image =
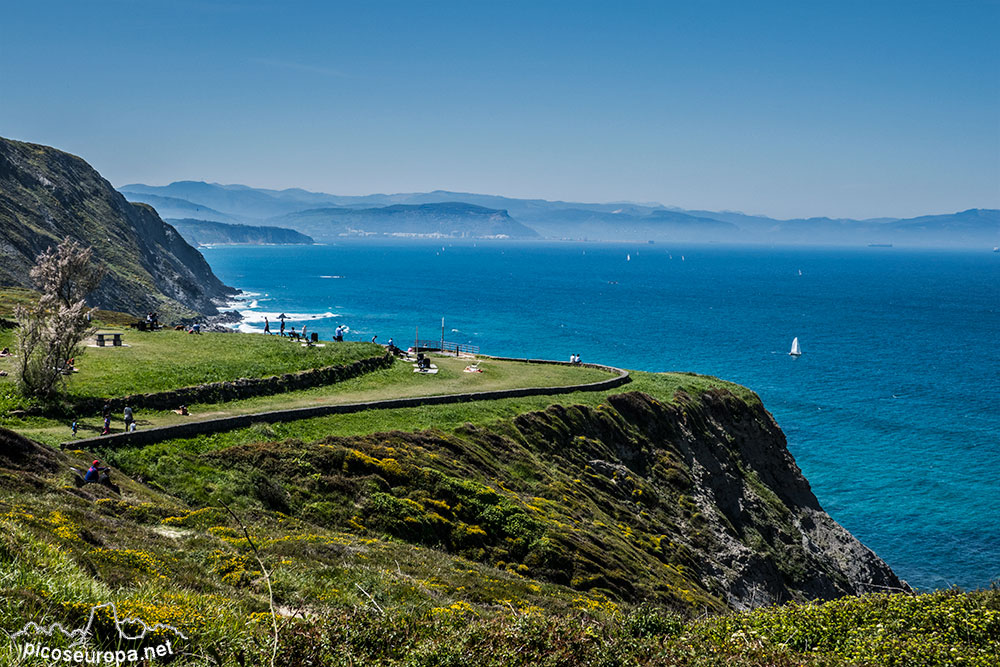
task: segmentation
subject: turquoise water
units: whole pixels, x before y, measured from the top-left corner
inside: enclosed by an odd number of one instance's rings
[[[1000,429],[998,413],[1000,384],[1000,254],[915,250],[896,248],[810,249],[601,244],[426,243],[316,246],[214,247],[203,252],[223,281],[252,293],[241,307],[250,317],[244,326],[262,328],[262,315],[286,313],[327,339],[340,322],[350,327],[349,338],[410,344],[419,325],[422,338],[439,339],[444,316],[446,340],[478,344],[484,353],[566,359],[575,352],[587,360],[644,370],[683,370],[716,375],[757,390],[787,435],[790,448],[824,508],[917,588],[983,587],[1000,578]],[[787,354],[793,337],[800,339],[803,355],[795,360]]]

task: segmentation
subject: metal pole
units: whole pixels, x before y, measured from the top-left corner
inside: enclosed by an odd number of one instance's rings
[[[442,354],[445,350],[444,349],[444,317],[442,317],[441,324],[441,343],[440,347]]]
[[[419,328],[417,325],[415,335],[415,339],[414,352],[415,354],[419,352]]]

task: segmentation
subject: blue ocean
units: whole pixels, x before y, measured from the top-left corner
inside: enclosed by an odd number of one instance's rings
[[[475,242],[366,242],[311,246],[217,246],[203,252],[220,278],[248,293],[238,306],[247,317],[242,327],[262,330],[264,316],[290,315],[289,324],[330,337],[338,323],[349,326],[348,338],[411,345],[419,326],[421,339],[439,339],[443,317],[446,340],[477,345],[487,354],[565,359],[577,352],[585,360],[649,371],[682,370],[720,376],[756,390],[788,436],[789,447],[824,508],[914,586],[925,590],[950,586],[985,587],[1000,577],[1000,255],[984,250],[959,252],[894,248],[783,248],[634,244]],[[788,356],[793,337],[800,339],[802,357]]]

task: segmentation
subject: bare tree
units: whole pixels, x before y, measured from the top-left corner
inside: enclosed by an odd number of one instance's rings
[[[38,256],[30,274],[42,295],[33,307],[20,306],[14,310],[19,326],[16,336],[18,348],[18,379],[21,390],[25,395],[46,399],[51,398],[63,384],[69,361],[82,353],[81,342],[93,332],[88,318],[93,309],[88,309],[84,300],[87,294],[94,289],[103,277],[104,269],[92,265],[92,249],[83,247],[68,238],[55,249],[50,248]]]
[[[105,275],[104,268],[93,264],[93,249],[83,247],[68,237],[54,249],[50,247],[36,258],[36,264],[30,271],[31,278],[43,296],[52,296],[67,308],[84,299],[96,288]]]

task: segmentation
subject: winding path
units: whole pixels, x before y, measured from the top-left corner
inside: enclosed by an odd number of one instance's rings
[[[581,366],[606,371],[614,375],[610,378],[591,383],[545,387],[532,387],[379,400],[367,402],[322,405],[221,417],[76,440],[62,443],[61,448],[84,449],[93,448],[144,446],[172,439],[187,438],[249,427],[255,423],[289,422],[335,414],[346,414],[366,411],[418,407],[422,406],[545,395],[557,395],[584,391],[588,392],[614,389],[630,382],[628,370],[604,365],[587,363]],[[568,362],[534,359],[518,359],[480,355],[485,358],[526,363],[560,365],[569,365]]]

